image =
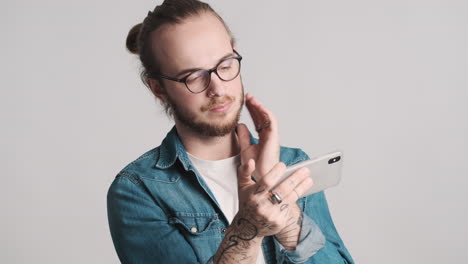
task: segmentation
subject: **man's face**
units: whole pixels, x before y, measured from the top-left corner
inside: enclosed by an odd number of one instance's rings
[[[180,79],[189,74],[186,70],[193,69],[209,69],[215,67],[222,59],[229,55],[235,56],[231,43],[231,39],[223,24],[212,13],[203,13],[203,14],[185,19],[182,24],[170,25],[165,26],[153,33],[153,49],[160,65],[162,74]],[[244,99],[243,88],[240,75],[228,82],[220,80],[216,74],[212,72],[210,86],[203,92],[196,94],[192,93],[186,88],[185,84],[164,79],[164,94],[162,98],[172,109],[176,123],[200,135],[207,136],[223,136],[232,131],[238,123]]]

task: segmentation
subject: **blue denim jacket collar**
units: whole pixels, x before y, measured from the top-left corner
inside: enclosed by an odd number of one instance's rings
[[[188,157],[186,150],[179,137],[175,125],[169,132],[161,144],[159,158],[156,160],[155,167],[161,169],[166,169],[174,165],[174,164],[178,157],[186,171],[187,171],[191,168],[192,164]],[[258,140],[250,133],[250,140],[252,144],[257,144]]]
[[[175,161],[179,158],[185,170],[189,170],[191,163],[188,157],[186,150],[181,141],[177,133],[175,125],[169,132],[161,144],[160,148],[159,157],[156,161],[155,167],[161,169],[166,169],[174,165]]]

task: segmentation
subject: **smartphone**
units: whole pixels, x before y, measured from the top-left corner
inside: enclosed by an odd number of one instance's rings
[[[327,154],[301,162],[297,164],[287,167],[285,174],[282,176],[276,185],[277,185],[286,179],[297,170],[303,167],[308,167],[310,172],[309,175],[313,181],[313,186],[302,195],[301,198],[312,194],[329,188],[338,185],[341,179],[341,175],[343,160],[343,155],[342,151],[337,150]]]

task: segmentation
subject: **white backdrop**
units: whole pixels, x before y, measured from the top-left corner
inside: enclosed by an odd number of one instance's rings
[[[313,157],[339,147],[345,151],[344,177],[341,185],[327,192],[329,203],[337,228],[357,263],[371,264],[418,263],[461,263],[468,258],[468,207],[466,190],[468,186],[468,48],[468,2],[460,0],[330,1],[219,1],[209,1],[226,20],[237,37],[240,51],[243,56],[243,78],[246,90],[255,95],[276,113],[280,122],[282,144],[302,148]],[[147,150],[157,146],[172,125],[139,79],[138,59],[126,52],[124,42],[129,28],[142,20],[158,1],[57,1],[8,0],[0,3],[1,54],[0,103],[2,185],[0,195],[1,214],[0,239],[0,263],[118,263],[109,232],[106,213],[106,194],[108,186],[121,168]]]

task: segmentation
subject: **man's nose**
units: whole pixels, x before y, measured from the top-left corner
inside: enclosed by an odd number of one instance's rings
[[[226,82],[220,79],[216,73],[217,72],[212,72],[210,78],[211,78],[209,86],[207,90],[207,95],[210,97],[216,96],[221,97],[219,96],[224,96],[226,91]]]

